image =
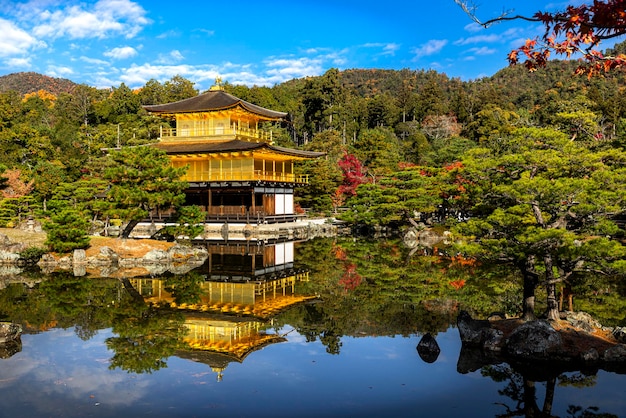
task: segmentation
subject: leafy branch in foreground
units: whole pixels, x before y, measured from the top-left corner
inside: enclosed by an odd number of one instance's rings
[[[585,74],[590,77],[626,66],[626,54],[605,55],[598,48],[601,41],[616,38],[626,34],[626,0],[617,0],[595,1],[589,4],[582,4],[578,6],[570,5],[563,10],[555,12],[537,12],[532,17],[517,15],[512,15],[511,11],[506,11],[499,16],[482,22],[476,15],[477,7],[473,3],[463,0],[454,0],[470,17],[474,22],[486,28],[496,23],[513,20],[523,20],[541,23],[545,29],[542,36],[526,40],[525,44],[511,51],[507,57],[510,64],[517,64],[520,59],[520,53],[524,58],[524,65],[531,71],[545,67],[552,53],[570,58],[575,54],[581,54],[585,62],[578,67],[576,74]]]

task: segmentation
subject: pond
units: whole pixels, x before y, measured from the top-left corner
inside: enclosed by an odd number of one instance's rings
[[[210,257],[204,265],[186,272],[156,274],[136,269],[126,271],[88,272],[83,277],[68,273],[15,272],[0,277],[0,319],[22,324],[21,344],[0,351],[0,416],[57,417],[109,417],[132,416],[169,417],[223,416],[244,417],[416,417],[458,417],[541,416],[575,417],[626,416],[626,375],[599,370],[535,371],[497,362],[491,364],[476,362],[475,354],[462,348],[454,320],[462,308],[482,318],[492,311],[514,311],[519,303],[519,279],[500,267],[482,267],[463,259],[445,260],[424,250],[408,249],[398,240],[321,239],[306,242],[208,243]],[[594,300],[582,295],[574,301],[582,306],[602,306],[593,314],[614,325],[624,325],[623,291],[618,284],[607,282],[587,290]],[[418,343],[428,334],[434,337],[441,352],[429,356],[417,351]],[[580,283],[580,293],[590,285]]]

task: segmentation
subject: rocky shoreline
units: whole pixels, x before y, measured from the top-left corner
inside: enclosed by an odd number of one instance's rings
[[[139,224],[128,239],[119,238],[115,235],[111,237],[92,236],[90,247],[84,250],[80,249],[67,254],[45,253],[36,264],[45,274],[60,270],[73,271],[75,275],[82,276],[88,273],[108,277],[120,269],[137,269],[152,275],[168,272],[182,274],[201,265],[207,259],[208,254],[205,243],[219,241],[241,243],[274,240],[293,240],[308,239],[320,236],[336,236],[340,228],[329,219],[315,219],[275,225],[263,224],[259,225],[239,224],[206,225],[204,233],[190,245],[182,245],[177,243],[156,240],[148,238],[158,230],[154,223]],[[23,258],[22,253],[30,247],[29,243],[12,241],[7,235],[0,233],[0,268],[7,271],[16,271],[30,261]],[[30,225],[25,230],[32,234],[43,233],[37,226]]]
[[[584,312],[564,312],[562,320],[555,322],[540,319],[526,322],[520,319],[505,319],[497,315],[487,320],[472,319],[468,312],[462,310],[457,319],[457,325],[465,354],[460,357],[458,368],[460,372],[469,372],[489,364],[496,364],[500,362],[530,364],[551,369],[576,370],[592,370],[602,369],[626,374],[626,328],[620,327],[612,328],[604,327]]]

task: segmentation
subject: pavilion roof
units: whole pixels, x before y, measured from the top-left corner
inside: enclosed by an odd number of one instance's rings
[[[228,140],[230,141],[212,142],[208,141],[202,142],[180,141],[162,142],[152,145],[155,147],[166,151],[168,155],[183,154],[210,153],[264,150],[264,149],[275,152],[279,154],[302,158],[317,158],[326,154],[322,152],[307,151],[277,146],[261,142],[258,143],[239,140]]]
[[[286,118],[288,114],[284,112],[275,111],[258,106],[236,97],[222,90],[210,90],[206,92],[194,97],[166,104],[152,105],[148,105],[142,106],[149,112],[161,114],[170,114],[208,112],[231,109],[239,106],[249,112],[261,117],[273,120],[278,120]]]

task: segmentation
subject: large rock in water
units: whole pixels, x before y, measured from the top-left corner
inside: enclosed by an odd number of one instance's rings
[[[474,320],[467,311],[461,311],[457,319],[457,326],[459,330],[461,341],[464,345],[475,347],[480,347],[492,351],[500,351],[504,334],[499,330],[492,328],[490,322],[486,320]]]
[[[21,326],[17,324],[10,322],[0,322],[0,344],[4,344],[8,342],[11,342],[17,339],[21,336],[22,330]]]
[[[526,359],[548,359],[559,352],[563,342],[560,334],[546,321],[539,320],[524,323],[518,327],[510,334],[505,343],[505,350],[506,354],[516,357]]]
[[[422,338],[418,344],[416,348],[421,359],[427,363],[434,363],[437,359],[440,353],[440,348],[434,337],[430,333],[426,333]]]

